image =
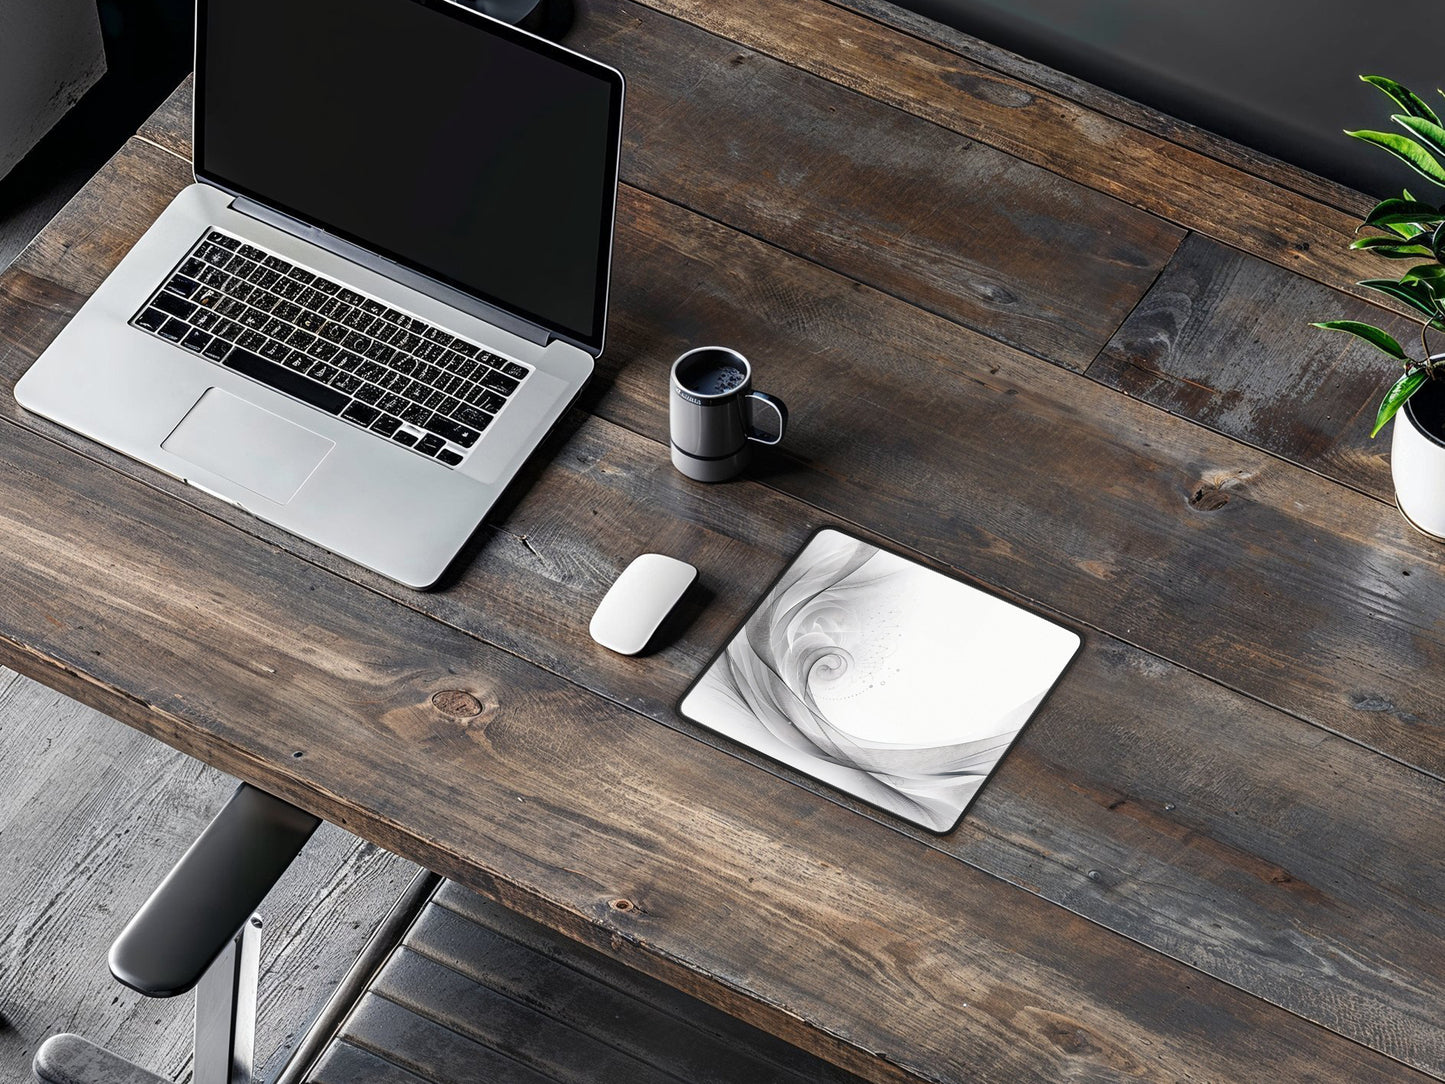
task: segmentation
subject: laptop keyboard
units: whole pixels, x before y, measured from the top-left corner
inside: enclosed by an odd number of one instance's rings
[[[460,464],[532,369],[218,230],[206,233],[130,322],[135,326],[452,468]]]

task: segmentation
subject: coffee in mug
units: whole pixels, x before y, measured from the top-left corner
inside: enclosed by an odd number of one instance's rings
[[[708,345],[684,352],[673,364],[670,383],[670,425],[672,462],[683,474],[698,481],[713,482],[734,478],[746,467],[752,443],[772,445],[781,442],[787,423],[786,405],[773,396],[751,390],[751,366],[745,357],[733,349]]]

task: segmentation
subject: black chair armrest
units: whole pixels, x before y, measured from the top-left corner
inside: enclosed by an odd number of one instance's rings
[[[117,981],[147,996],[161,998],[176,996],[192,990],[289,866],[319,824],[318,818],[244,783],[182,857],[112,945],[108,964]]]

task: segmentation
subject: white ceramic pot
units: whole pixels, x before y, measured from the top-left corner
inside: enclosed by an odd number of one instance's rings
[[[1408,521],[1421,532],[1437,540],[1445,541],[1445,379],[1438,377],[1428,382],[1411,397],[1394,418],[1391,460],[1397,505]]]

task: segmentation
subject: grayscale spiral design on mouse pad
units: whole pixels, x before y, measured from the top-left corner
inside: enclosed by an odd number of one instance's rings
[[[948,831],[959,818],[1079,648],[1079,635],[995,596],[838,531],[826,529],[816,533],[680,703],[683,715],[863,800],[934,831]]]

